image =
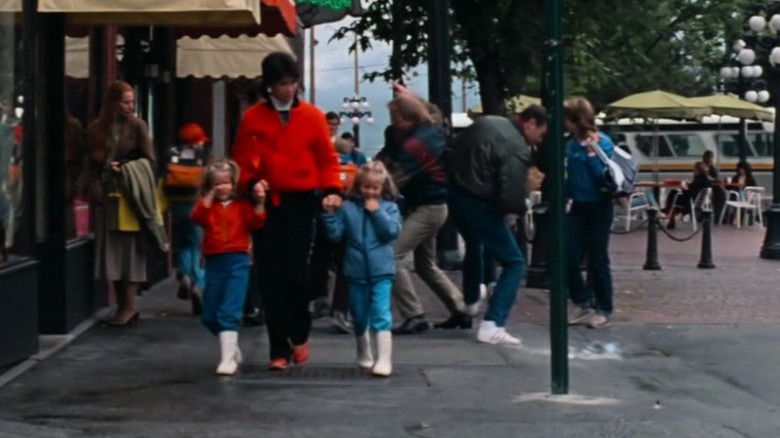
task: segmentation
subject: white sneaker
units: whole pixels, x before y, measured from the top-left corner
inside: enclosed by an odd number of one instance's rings
[[[589,328],[593,328],[593,329],[602,327],[609,324],[608,318],[598,313],[594,312],[586,321],[584,321],[585,325]]]
[[[578,308],[572,317],[569,319],[568,324],[571,325],[585,325],[590,318],[597,313],[593,309],[587,308]]]
[[[476,338],[478,342],[486,343],[490,344],[517,345],[521,343],[520,339],[514,337],[507,333],[504,327],[499,327],[492,321],[483,320],[480,324]]]

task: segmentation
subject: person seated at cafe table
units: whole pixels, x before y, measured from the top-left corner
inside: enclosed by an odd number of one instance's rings
[[[727,196],[725,188],[720,184],[713,184],[712,198],[712,202],[714,213],[714,217],[720,217],[722,210],[725,206],[726,198]],[[713,150],[706,150],[702,156],[702,162],[708,167],[707,174],[712,182],[721,181],[720,173],[715,163],[715,156]]]
[[[738,162],[736,168],[736,174],[728,181],[732,184],[738,184],[741,193],[744,189],[744,187],[757,186],[757,183],[753,175],[752,170],[752,166],[747,162]]]
[[[739,195],[739,200],[745,200],[745,188],[758,186],[752,172],[752,166],[746,162],[738,162],[736,166],[736,174],[727,180],[728,184],[726,187],[737,192]],[[733,223],[735,218],[732,212],[726,212],[727,223]],[[747,212],[743,210],[742,213],[743,214],[742,219],[744,219]]]
[[[666,204],[663,212],[668,218],[667,229],[671,229],[675,228],[675,219],[678,214],[695,214],[691,209],[691,201],[695,201],[701,191],[712,186],[713,179],[709,173],[709,167],[703,162],[696,162],[693,171],[694,175],[693,180],[689,183],[683,182],[681,185],[681,190],[671,190],[667,197]]]

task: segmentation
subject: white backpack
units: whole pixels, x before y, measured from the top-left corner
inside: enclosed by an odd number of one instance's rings
[[[633,192],[634,187],[638,173],[638,166],[629,153],[617,146],[614,147],[612,157],[607,157],[597,142],[592,142],[593,148],[601,160],[606,164],[605,175],[605,191],[615,198],[620,197],[627,196]]]

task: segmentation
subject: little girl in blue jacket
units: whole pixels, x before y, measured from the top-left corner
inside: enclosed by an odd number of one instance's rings
[[[329,239],[336,241],[346,239],[346,248],[343,271],[349,285],[350,307],[354,322],[354,329],[357,345],[357,362],[362,369],[370,369],[375,376],[389,376],[392,372],[392,338],[391,333],[392,319],[390,299],[395,270],[395,258],[392,243],[400,233],[401,221],[398,205],[394,202],[397,191],[383,164],[377,161],[372,161],[361,166],[355,178],[353,186],[347,191],[347,198],[338,211],[331,209],[327,210],[323,218]],[[376,335],[377,357],[374,361],[368,332],[369,328]]]

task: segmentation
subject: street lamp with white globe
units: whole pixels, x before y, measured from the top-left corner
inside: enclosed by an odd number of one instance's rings
[[[342,106],[343,110],[338,114],[341,118],[342,122],[350,121],[353,126],[353,134],[355,143],[355,147],[360,147],[360,127],[361,121],[364,117],[367,124],[371,125],[375,121],[370,110],[370,104],[366,97],[355,95],[355,96],[343,98]]]
[[[739,98],[752,103],[766,103],[769,98],[769,92],[753,89],[761,82],[760,78],[763,74],[763,68],[759,65],[752,65],[757,59],[756,53],[743,38],[733,44],[732,65],[721,67],[720,72],[723,82],[724,91],[732,85],[731,91],[735,93]],[[739,161],[743,163],[747,162],[748,146],[746,123],[745,119],[741,118],[739,123],[738,146]],[[767,22],[761,23],[762,16],[757,19],[750,19],[750,29],[759,28],[759,24],[765,27]]]
[[[769,75],[770,91],[745,92],[745,99],[763,103],[771,100],[775,110],[775,127],[773,135],[773,149],[772,204],[766,212],[766,232],[763,244],[760,251],[760,258],[780,260],[780,166],[780,117],[780,2],[774,1],[764,2],[765,7],[763,11],[750,17],[747,22],[748,27],[752,33],[745,36],[733,46],[740,62],[751,58],[751,54],[743,51],[751,50],[755,62],[764,66],[758,72],[763,73],[765,69]]]

